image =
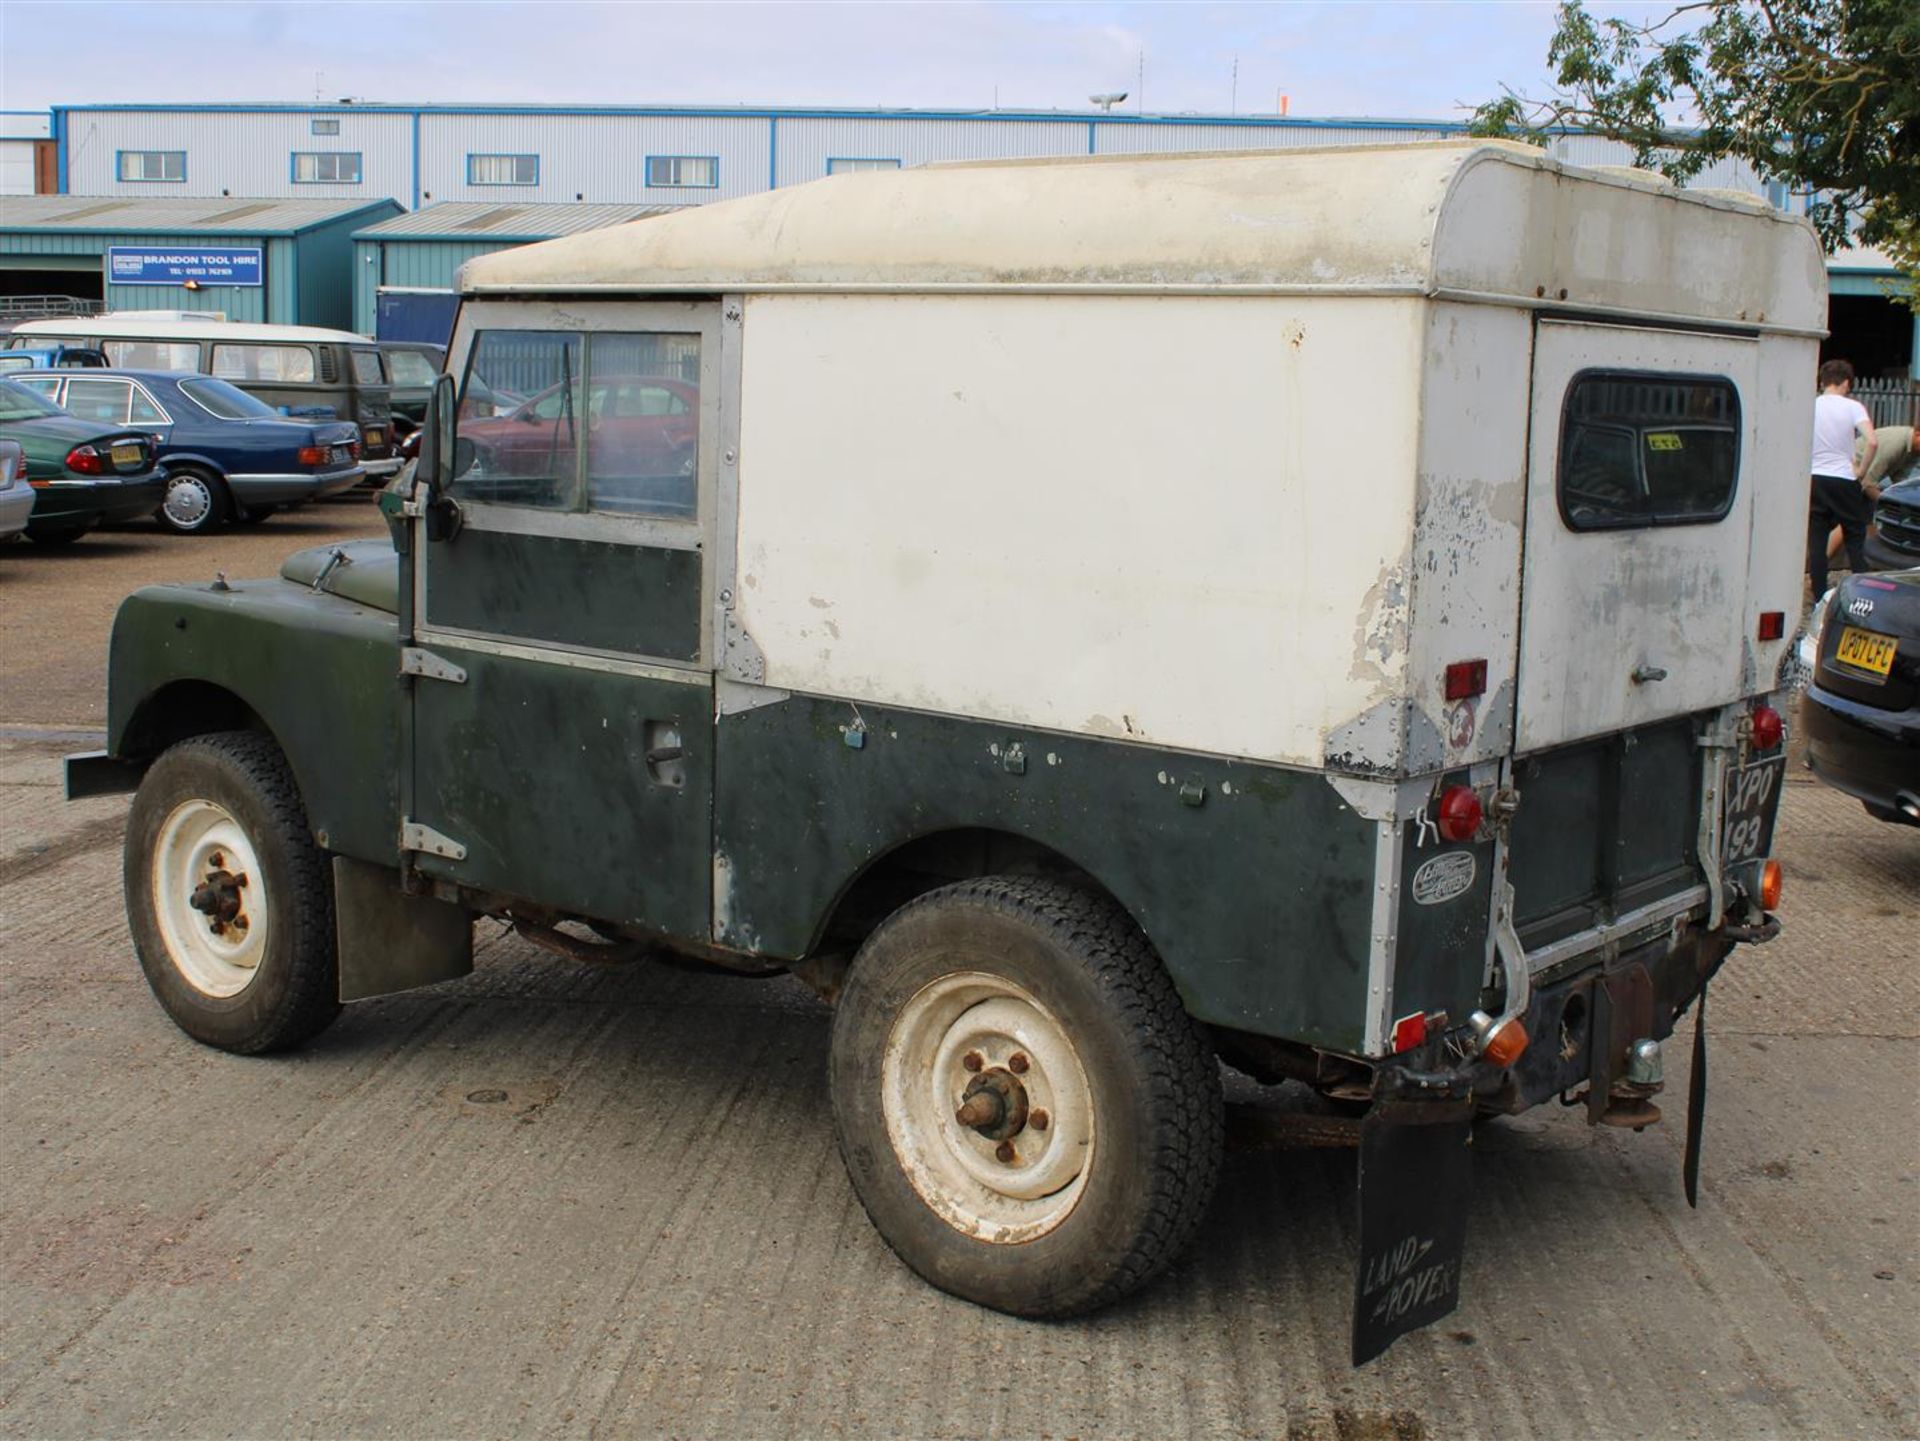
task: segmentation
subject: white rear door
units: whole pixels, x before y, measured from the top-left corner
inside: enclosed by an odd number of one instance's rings
[[[1536,328],[1515,747],[1525,753],[1727,703],[1740,695],[1749,547],[1752,529],[1757,341],[1738,337],[1544,320]]]

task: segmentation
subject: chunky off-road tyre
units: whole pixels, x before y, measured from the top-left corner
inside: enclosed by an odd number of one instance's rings
[[[145,774],[131,808],[126,842],[124,882],[129,924],[141,966],[157,999],[183,1031],[209,1045],[248,1055],[296,1046],[323,1030],[339,1012],[332,885],[329,864],[312,839],[303,805],[286,759],[272,739],[254,732],[225,732],[186,739],[167,750]]]
[[[1025,878],[989,878],[943,887],[894,913],[867,941],[852,965],[833,1025],[830,1084],[837,1138],[855,1190],[882,1237],[909,1266],[942,1290],[995,1309],[1031,1317],[1067,1317],[1111,1303],[1151,1280],[1181,1252],[1204,1215],[1217,1178],[1222,1150],[1222,1102],[1216,1061],[1142,932],[1108,901],[1064,884]]]
[[[198,467],[181,467],[169,472],[162,502],[154,517],[163,529],[181,535],[204,535],[218,530],[234,511],[232,497],[224,479]]]

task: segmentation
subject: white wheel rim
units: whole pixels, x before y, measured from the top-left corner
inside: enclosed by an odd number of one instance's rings
[[[176,475],[169,479],[163,506],[169,519],[184,527],[194,527],[205,521],[212,508],[212,497],[210,487],[202,478],[192,475]]]
[[[889,1140],[909,1182],[926,1203],[956,1230],[994,1244],[1020,1244],[1041,1237],[1064,1222],[1082,1195],[1094,1160],[1095,1124],[1087,1075],[1065,1028],[1031,993],[1001,977],[967,971],[943,977],[925,986],[906,1003],[889,1034],[882,1062],[882,1102]],[[961,1123],[956,1114],[969,1087],[981,1076],[1016,1086],[1027,1102],[1029,1123],[1001,1142]]]
[[[161,825],[152,861],[152,893],[158,926],[170,960],[190,986],[211,997],[228,999],[253,982],[268,938],[269,899],[257,854],[246,834],[227,810],[212,801],[195,799],[177,805]],[[194,906],[195,892],[203,892],[203,903],[231,902],[211,914]]]

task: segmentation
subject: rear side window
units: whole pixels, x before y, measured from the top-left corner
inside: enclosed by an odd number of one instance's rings
[[[355,349],[350,352],[355,383],[365,386],[386,385],[386,378],[382,370],[380,354],[376,351]]]
[[[405,386],[431,386],[437,377],[438,370],[425,354],[416,351],[392,350],[384,353],[394,384]]]
[[[111,424],[125,424],[128,420],[131,387],[127,381],[73,379],[69,383],[64,405],[68,411],[85,419]]]
[[[182,371],[197,371],[200,366],[200,346],[198,342],[170,342],[146,340],[108,340],[103,343],[102,348],[112,365],[118,368]]]
[[[1575,531],[1714,523],[1729,513],[1737,484],[1741,417],[1738,394],[1732,382],[1722,377],[1586,370],[1573,378],[1564,403],[1557,469],[1558,502],[1564,522]]]
[[[213,348],[212,373],[221,379],[297,383],[312,383],[316,378],[313,352],[300,345],[216,344]]]

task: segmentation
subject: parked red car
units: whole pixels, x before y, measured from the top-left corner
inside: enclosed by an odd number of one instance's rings
[[[695,513],[700,390],[694,384],[659,375],[597,376],[588,386],[555,384],[500,416],[461,419],[459,437],[473,446],[472,464],[461,475],[460,488],[471,496],[571,508],[577,450],[586,438],[588,508],[680,517]]]

